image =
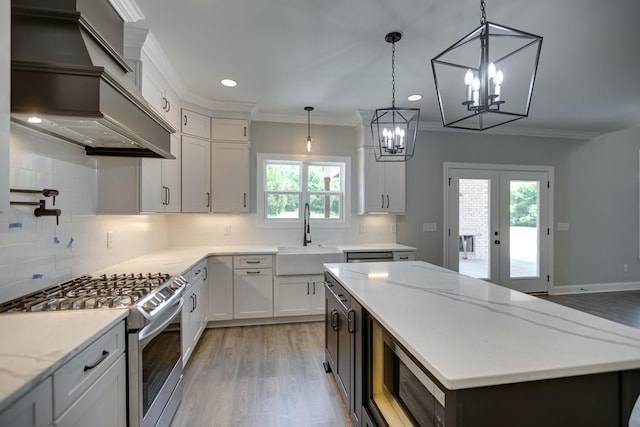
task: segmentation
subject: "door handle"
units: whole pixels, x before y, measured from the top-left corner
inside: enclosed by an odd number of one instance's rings
[[[387,210],[389,207],[389,195],[386,196],[387,200]]]
[[[187,115],[184,115],[184,126],[187,126],[188,121],[187,123],[188,118],[187,120]]]
[[[331,326],[333,331],[338,331],[339,329],[339,314],[337,310],[335,309],[334,308],[331,312]]]
[[[383,210],[384,206],[384,195],[381,195],[381,207]]]
[[[244,203],[243,201],[243,207],[246,208],[247,206],[247,193],[245,192],[243,196]]]
[[[353,309],[349,309],[347,313],[347,329],[349,333],[355,333],[355,312]]]
[[[496,244],[500,244],[500,240],[494,240],[495,245]]]
[[[211,203],[210,191],[206,193],[207,198],[207,202],[206,207],[209,208]]]
[[[307,282],[307,295],[311,294],[310,293],[310,282]]]

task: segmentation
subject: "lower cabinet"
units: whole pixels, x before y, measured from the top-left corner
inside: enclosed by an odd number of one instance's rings
[[[127,409],[124,397],[127,391],[126,362],[126,354],[121,354],[117,361],[78,398],[72,405],[53,425],[60,426],[74,426],[81,427],[85,426],[100,427],[127,427]]]
[[[312,275],[310,276],[276,276],[274,283],[274,316],[291,316],[321,314],[325,313],[324,277],[321,275]]]
[[[346,292],[327,272],[325,278],[325,293],[326,299],[325,322],[325,368],[326,372],[332,372],[354,425],[361,425],[363,373],[362,356],[363,347],[362,342],[362,306]]]
[[[33,426],[94,427],[127,427],[127,410],[126,403],[127,387],[124,320],[87,346],[24,396],[0,413],[0,426],[23,427]]]
[[[49,377],[44,381],[6,409],[0,413],[0,426],[33,427],[49,427],[53,418],[53,406],[52,379]]]
[[[208,276],[208,321],[229,320],[233,319],[233,260],[232,256],[214,256],[209,258],[207,266]]]
[[[234,304],[234,319],[273,317],[273,277],[271,268],[256,268],[254,269],[248,269],[234,270],[233,276]]]
[[[182,355],[183,365],[185,367],[202,334],[206,325],[207,319],[207,301],[204,290],[207,272],[206,267],[206,261],[202,261],[185,274],[189,283],[183,295],[183,304],[181,320],[182,324]]]

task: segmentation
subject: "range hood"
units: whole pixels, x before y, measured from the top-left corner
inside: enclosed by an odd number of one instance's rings
[[[131,69],[122,57],[124,32],[124,22],[107,0],[12,0],[11,59],[11,120],[15,123],[84,147],[88,155],[139,157],[176,158],[170,153],[170,134],[177,131],[159,115],[138,95],[133,80],[126,75]]]

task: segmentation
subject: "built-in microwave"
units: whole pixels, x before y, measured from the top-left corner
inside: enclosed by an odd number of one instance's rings
[[[445,427],[445,394],[440,388],[407,353],[397,341],[374,319],[370,319],[370,341],[371,349],[370,358],[367,362],[369,372],[367,408],[372,418],[383,422],[390,427],[400,426]]]

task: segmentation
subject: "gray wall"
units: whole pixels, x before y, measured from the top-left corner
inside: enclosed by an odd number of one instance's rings
[[[555,223],[566,222],[570,224],[569,232],[556,232],[554,250],[555,286],[594,284],[621,282],[640,282],[640,263],[638,259],[638,151],[640,147],[640,127],[599,137],[592,141],[497,135],[469,132],[444,132],[420,131],[414,158],[407,163],[407,215],[397,217],[397,242],[418,247],[417,258],[439,265],[443,264],[443,162],[540,165],[555,167]],[[422,232],[422,223],[433,222],[438,224],[438,232]],[[623,273],[623,264],[629,264],[629,272]]]
[[[287,154],[306,155],[307,124],[296,124],[252,121],[251,126],[250,166],[251,170],[250,181],[251,202],[250,211],[256,213],[256,181],[257,153]],[[338,156],[351,157],[351,213],[356,212],[357,207],[356,138],[356,127],[317,125],[311,124],[312,150],[311,155]]]

